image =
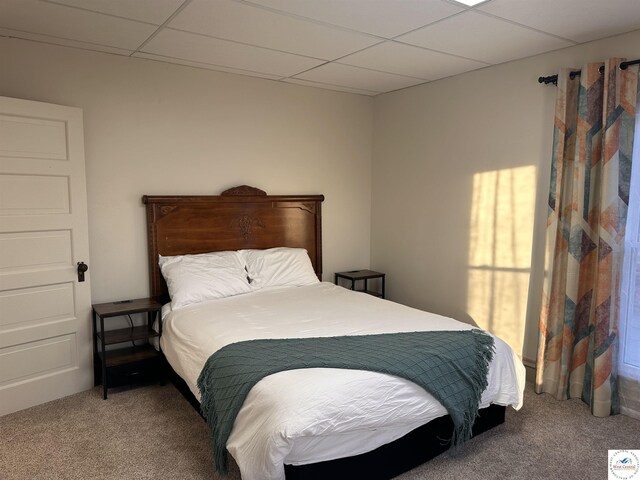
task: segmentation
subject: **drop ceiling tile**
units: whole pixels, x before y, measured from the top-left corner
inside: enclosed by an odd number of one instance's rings
[[[339,60],[340,63],[409,76],[421,78],[427,80],[433,80],[473,70],[487,66],[487,64],[461,58],[391,41],[387,41],[382,44],[377,45],[357,53],[350,55]]]
[[[249,0],[249,3],[258,4],[285,12],[387,38],[391,38],[401,34],[447,17],[463,10],[463,8],[440,0],[314,0]]]
[[[140,50],[144,53],[149,53],[179,59],[262,73],[284,77],[294,75],[323,63],[323,61],[305,57],[213,38],[202,35],[184,32],[165,28]]]
[[[176,29],[210,35],[210,36],[273,49],[327,60],[331,60],[379,42],[378,38],[295,18],[291,16],[275,13],[261,8],[230,0],[194,0],[167,25]]]
[[[0,27],[15,30],[65,39],[96,44],[130,50],[134,50],[141,44],[155,31],[157,27],[139,22],[128,20],[49,3],[33,0],[1,0],[0,5]]]
[[[327,84],[377,92],[382,93],[419,84],[425,81],[421,79],[370,70],[352,66],[333,63],[329,63],[295,76],[294,78]]]
[[[165,22],[182,4],[185,0],[74,0],[46,0],[52,3],[61,4],[80,8],[88,10],[159,25]]]
[[[399,37],[398,41],[404,42],[489,63],[495,64],[529,56],[573,45],[573,43],[501,20],[479,13],[469,11]]]
[[[289,83],[326,89],[344,92],[370,96],[374,96],[380,94],[377,92],[352,88],[322,83],[309,81],[293,78],[289,78],[281,81]]]
[[[584,42],[622,33],[640,28],[640,0],[534,0],[493,0],[487,4],[479,7],[480,10],[553,34],[579,42]]]
[[[278,80],[283,77],[280,75],[273,75],[257,72],[214,65],[198,62],[168,57],[147,53],[136,52],[132,56],[161,62],[194,67],[196,68],[212,70],[249,76],[274,80]]]
[[[57,45],[94,51],[110,53],[119,55],[128,56],[133,52],[133,50],[129,50],[77,41],[57,38],[45,35],[31,33],[8,29],[0,27],[0,36],[12,37],[26,40],[30,40],[42,43]]]

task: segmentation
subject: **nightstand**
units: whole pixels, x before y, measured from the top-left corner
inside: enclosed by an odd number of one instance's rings
[[[103,387],[103,398],[107,400],[107,390],[111,387],[129,383],[136,377],[144,378],[162,375],[162,355],[154,346],[150,345],[149,340],[160,337],[162,324],[158,322],[158,331],[153,330],[153,324],[163,306],[151,297],[93,305],[94,373],[95,385],[102,383]],[[105,330],[105,323],[108,319],[122,316],[128,316],[131,327],[109,330]],[[134,326],[130,315],[146,313],[146,325]],[[106,346],[121,344],[116,349],[107,349]],[[130,343],[128,347],[121,346]]]
[[[345,279],[351,282],[351,290],[359,291],[382,298],[385,298],[385,275],[384,273],[368,270],[355,270],[351,271],[335,273],[335,284],[339,285],[339,279]],[[380,288],[376,291],[369,290],[368,281],[371,279],[380,279]],[[356,289],[356,282],[363,281],[364,285],[362,289]]]

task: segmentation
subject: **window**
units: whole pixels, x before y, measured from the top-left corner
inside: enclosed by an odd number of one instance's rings
[[[620,302],[620,316],[619,329],[620,333],[619,360],[619,374],[624,377],[640,381],[640,111],[637,110],[630,197],[625,242],[625,252]]]

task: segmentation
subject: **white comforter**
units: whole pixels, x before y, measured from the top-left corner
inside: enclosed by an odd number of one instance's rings
[[[447,413],[443,406],[423,389],[409,381],[394,376],[366,371],[317,368],[286,371],[266,377],[252,389],[237,417],[226,447],[239,465],[243,480],[284,480],[284,464],[305,464],[364,453],[396,439],[421,425]],[[465,330],[473,327],[452,319],[414,309],[325,283],[315,285],[267,290],[194,305],[168,313],[164,319],[161,343],[164,353],[174,369],[187,383],[194,394],[199,398],[196,382],[201,369],[210,355],[227,344],[255,338],[292,338],[371,334],[431,330]],[[521,408],[525,377],[524,366],[508,345],[495,337],[496,352],[489,371],[488,387],[482,395],[481,408],[491,403]]]

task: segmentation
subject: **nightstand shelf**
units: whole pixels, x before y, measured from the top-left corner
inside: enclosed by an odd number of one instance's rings
[[[350,289],[356,291],[365,293],[385,299],[385,273],[369,270],[353,270],[351,271],[335,273],[335,284],[339,286],[339,280],[344,279],[351,282]],[[370,290],[368,281],[374,279],[379,279],[379,290]],[[357,282],[362,281],[364,286],[360,289],[356,288]]]
[[[153,330],[149,330],[148,326],[136,326],[132,328],[126,328],[104,331],[104,337],[105,345],[109,345],[131,341],[140,340],[148,340],[149,338],[158,337],[159,333]],[[103,334],[97,331],[98,338],[102,339]]]
[[[156,358],[161,356],[160,352],[150,345],[142,345],[134,347],[129,347],[107,351],[106,362],[106,367],[108,368],[113,366],[117,366]]]
[[[102,383],[103,387],[103,398],[106,399],[108,388],[129,382],[133,379],[162,376],[163,366],[163,357],[160,351],[150,344],[149,340],[161,337],[161,322],[158,322],[158,331],[153,330],[153,322],[158,317],[162,307],[160,303],[150,297],[140,299],[106,303],[93,305],[94,367],[95,385]],[[146,324],[109,330],[105,330],[105,321],[111,318],[123,316],[130,316],[136,314],[146,314]],[[132,344],[126,347],[111,349],[106,349],[108,345],[127,344]]]

